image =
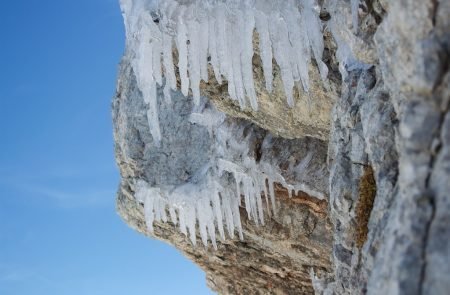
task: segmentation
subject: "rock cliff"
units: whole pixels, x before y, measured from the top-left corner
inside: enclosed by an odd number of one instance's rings
[[[309,66],[309,92],[296,87],[293,94],[295,105],[290,108],[286,103],[280,68],[274,59],[273,68],[273,91],[266,91],[261,54],[258,49],[259,34],[252,35],[255,48],[252,63],[255,90],[259,103],[259,109],[242,108],[227,93],[227,81],[217,82],[212,67],[208,64],[208,82],[200,82],[201,110],[222,119],[213,125],[197,124],[192,120],[192,109],[199,111],[191,95],[184,96],[180,90],[171,90],[171,104],[164,99],[164,86],[157,89],[161,142],[156,144],[149,123],[149,113],[132,64],[132,54],[127,50],[120,65],[117,91],[112,103],[117,162],[122,175],[117,197],[117,210],[125,222],[140,233],[171,243],[205,271],[208,287],[221,294],[424,294],[447,294],[450,287],[450,86],[449,54],[450,50],[450,1],[379,0],[351,1],[318,0],[324,43],[323,63],[329,68],[327,82],[322,81],[316,62]],[[238,190],[241,239],[230,230],[226,238],[218,240],[216,249],[192,244],[193,236],[202,241],[201,224],[193,225],[200,230],[182,234],[176,219],[156,218],[150,231],[145,215],[145,208],[136,195],[139,180],[144,180],[150,186],[163,189],[180,187],[188,183],[204,183],[198,172],[221,158],[233,163],[244,162],[243,175],[254,168],[263,174],[273,170],[278,177],[274,181],[274,201],[270,200],[268,191],[260,191],[262,204],[249,209],[264,208],[264,213],[247,212],[248,194]],[[222,193],[235,188],[234,174],[226,173],[208,175],[223,188]],[[181,88],[179,69],[175,67],[177,88]],[[178,51],[170,52],[177,65]],[[262,187],[271,187],[264,177]]]

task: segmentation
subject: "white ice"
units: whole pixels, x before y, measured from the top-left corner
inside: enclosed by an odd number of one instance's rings
[[[178,61],[176,65],[180,79],[182,93],[186,96],[192,94],[195,104],[200,104],[200,84],[202,80],[208,82],[208,64],[216,80],[221,84],[224,78],[228,83],[228,91],[231,98],[238,101],[242,109],[249,106],[254,110],[258,110],[258,101],[254,83],[253,70],[253,61],[254,51],[259,48],[267,91],[271,93],[273,86],[273,59],[279,66],[288,106],[294,106],[293,89],[295,85],[302,85],[304,91],[309,92],[309,72],[312,57],[316,60],[322,79],[326,81],[328,70],[322,59],[324,44],[317,0],[179,0],[121,0],[121,5],[124,16],[127,38],[127,46],[137,78],[138,84],[149,107],[149,122],[153,138],[157,144],[161,139],[156,98],[156,86],[162,86],[162,74],[167,79],[164,91],[166,102],[171,102],[170,89],[176,89],[176,81],[173,54],[176,49]],[[259,47],[254,49],[253,35],[255,31],[258,35]],[[352,0],[352,8],[356,6],[357,1]]]

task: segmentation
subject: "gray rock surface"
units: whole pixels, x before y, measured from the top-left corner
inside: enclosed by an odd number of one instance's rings
[[[334,278],[327,288],[317,291],[326,293],[351,294],[447,294],[450,287],[448,278],[450,226],[449,194],[448,185],[442,179],[450,179],[450,171],[443,155],[448,153],[445,134],[448,124],[449,82],[448,78],[449,36],[448,18],[450,14],[449,1],[385,1],[382,6],[385,10],[381,24],[371,31],[364,27],[372,23],[360,23],[363,38],[372,38],[367,44],[378,54],[369,70],[352,70],[343,82],[343,94],[333,110],[333,124],[330,143],[330,212],[334,226]],[[358,248],[358,229],[361,225],[358,221],[358,204],[366,199],[360,190],[364,169],[369,166],[373,169],[376,186],[376,196],[371,208],[366,237],[362,248]],[[355,56],[360,56],[358,43],[348,41]],[[367,59],[360,59],[367,64]],[[434,181],[436,175],[440,180]]]
[[[142,206],[134,199],[135,181],[143,178],[154,186],[177,185],[192,180],[199,168],[212,157],[211,140],[207,128],[189,123],[188,117],[193,107],[191,100],[173,91],[173,104],[159,103],[163,139],[160,147],[154,146],[147,122],[146,109],[126,54],[121,64],[116,95],[113,102],[113,115],[117,162],[122,176],[117,199],[117,211],[131,227],[146,235],[168,242],[179,249],[205,271],[208,285],[220,294],[343,294],[448,294],[450,287],[450,79],[449,63],[450,41],[450,1],[378,0],[360,1],[358,28],[353,27],[349,1],[321,1],[326,48],[325,61],[330,69],[330,89],[324,89],[311,68],[313,88],[320,102],[307,109],[308,96],[296,92],[297,107],[287,111],[283,92],[275,90],[271,96],[264,92],[260,64],[254,59],[255,82],[261,106],[258,113],[237,108],[228,97],[225,89],[212,82],[202,86],[202,93],[227,115],[227,121],[245,128],[255,140],[249,142],[249,154],[256,159],[262,159],[279,168],[290,183],[305,184],[324,194],[326,198],[321,200],[303,191],[289,198],[286,189],[278,185],[276,191],[277,212],[267,216],[266,225],[257,227],[240,208],[245,240],[229,239],[219,242],[217,251],[199,246],[194,248],[187,237],[178,232],[173,223],[156,223],[153,236],[146,229]],[[309,151],[315,151],[305,174],[296,174],[291,165],[299,164]],[[262,148],[259,142],[270,135],[276,139],[270,147]],[[336,42],[345,44],[344,60],[337,57]],[[338,71],[338,59],[341,67],[342,78]]]
[[[244,207],[241,211],[244,234],[244,241],[230,239],[220,242],[217,252],[202,246],[193,247],[188,237],[181,234],[173,223],[156,223],[153,236],[174,245],[206,271],[209,286],[220,293],[241,294],[256,294],[265,290],[283,294],[312,293],[312,287],[309,274],[312,267],[318,274],[324,274],[330,271],[331,225],[326,217],[327,202],[310,196],[302,191],[289,198],[287,190],[280,186],[276,186],[276,215],[271,214],[264,227],[258,226],[248,219]],[[189,123],[188,118],[193,107],[192,99],[183,97],[179,92],[172,92],[173,103],[171,107],[164,102],[161,94],[159,104],[163,139],[159,147],[153,144],[146,118],[146,111],[140,92],[137,88],[132,68],[125,57],[122,63],[116,98],[113,102],[113,117],[115,124],[116,155],[122,178],[118,194],[117,208],[120,215],[130,226],[146,235],[150,235],[146,227],[142,205],[134,197],[136,179],[143,179],[155,186],[175,185],[186,182],[211,155],[211,144],[207,128]],[[311,138],[296,139],[272,138],[273,144],[266,147],[261,145],[261,141],[270,134],[266,131],[245,120],[229,118],[235,123],[244,126],[247,133],[252,134],[254,139],[249,145],[249,154],[255,154],[262,161],[275,165],[279,164],[287,181],[295,183],[304,183],[318,191],[326,193],[328,185],[328,176],[314,177],[317,171],[326,174],[326,142]],[[294,159],[303,159],[310,150],[314,152],[304,175],[287,168]]]

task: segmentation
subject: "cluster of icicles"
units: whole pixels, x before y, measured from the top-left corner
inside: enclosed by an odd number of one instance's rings
[[[293,87],[301,87],[305,92],[309,92],[309,77],[308,72],[313,57],[316,61],[322,80],[326,80],[328,69],[322,61],[322,55],[324,48],[321,22],[319,18],[320,8],[314,0],[121,0],[127,36],[127,55],[132,65],[138,87],[148,108],[147,115],[154,144],[158,145],[162,138],[159,123],[157,87],[163,87],[165,102],[171,103],[171,90],[177,90],[177,80],[173,53],[175,48],[178,53],[177,68],[181,84],[181,92],[187,97],[191,92],[196,105],[200,104],[200,80],[208,81],[210,67],[218,84],[227,81],[229,97],[238,101],[241,108],[250,107],[256,111],[258,104],[253,78],[254,30],[258,34],[259,52],[262,62],[266,89],[271,93],[273,80],[273,59],[278,64],[288,105],[294,106]],[[262,196],[264,196],[268,214],[275,211],[274,182],[281,183],[291,193],[299,190],[308,191],[307,187],[289,185],[271,164],[255,164],[254,160],[245,157],[240,164],[221,158],[216,163],[212,174],[205,174],[205,182],[194,184],[190,183],[174,188],[156,188],[141,180],[136,183],[136,199],[144,204],[146,221],[149,231],[153,232],[153,221],[171,221],[196,245],[196,231],[197,225],[204,246],[208,245],[208,237],[216,249],[216,228],[221,239],[225,239],[225,229],[232,239],[237,232],[241,240],[243,236],[239,209],[242,204],[241,194],[249,218],[257,224],[264,224],[263,203]],[[204,122],[211,134],[214,126],[214,114],[193,114],[190,119],[194,123]],[[237,184],[235,189],[222,187],[217,180],[225,173],[231,174]],[[317,193],[311,192],[315,197],[324,197]]]
[[[196,239],[197,225],[203,245],[207,247],[209,238],[214,248],[217,249],[216,236],[216,228],[221,239],[225,241],[225,229],[231,239],[235,238],[235,231],[242,241],[243,235],[239,207],[245,207],[249,220],[253,220],[256,225],[264,224],[264,211],[270,216],[276,210],[274,186],[276,182],[284,184],[288,188],[289,194],[305,190],[305,186],[294,186],[287,184],[280,174],[271,172],[265,173],[256,169],[249,170],[226,160],[218,160],[218,173],[231,173],[235,180],[236,190],[224,187],[211,177],[207,177],[207,182],[200,184],[187,183],[172,190],[152,187],[142,179],[137,182],[135,196],[138,201],[144,204],[144,211],[146,223],[149,232],[153,233],[154,229],[153,225],[154,221],[163,222],[171,221],[184,234],[189,237],[193,245],[196,246]],[[261,191],[265,199],[266,211],[264,207]],[[244,196],[244,205],[240,195]]]
[[[127,38],[127,46],[139,87],[148,106],[148,117],[152,135],[157,144],[161,139],[158,117],[157,84],[163,87],[163,75],[165,79],[164,88],[165,99],[170,102],[170,89],[177,90],[177,84],[172,49],[177,48],[178,56],[177,65],[181,82],[181,91],[187,97],[190,89],[196,104],[200,103],[200,80],[208,81],[208,64],[211,65],[216,80],[220,83],[227,80],[229,97],[239,102],[242,109],[249,105],[256,111],[259,107],[254,85],[252,60],[254,54],[253,37],[255,29],[259,39],[259,49],[264,73],[266,89],[271,93],[273,78],[273,59],[279,67],[287,102],[290,106],[294,105],[293,88],[297,83],[307,93],[309,89],[309,77],[308,73],[312,58],[316,60],[322,79],[326,80],[328,70],[322,59],[324,47],[321,22],[319,18],[320,8],[314,0],[162,0],[122,0],[121,4],[124,15]]]
[[[257,225],[264,224],[264,213],[270,215],[276,212],[275,191],[275,182],[288,189],[289,195],[302,191],[323,200],[324,195],[300,183],[295,185],[289,184],[281,174],[276,164],[261,160],[257,163],[249,154],[248,140],[244,135],[245,126],[224,123],[224,118],[216,120],[211,118],[221,118],[221,113],[213,109],[207,109],[200,113],[192,113],[189,120],[212,130],[211,135],[214,140],[212,148],[216,157],[212,158],[210,162],[200,169],[199,181],[195,183],[189,182],[177,187],[153,187],[143,180],[137,181],[135,189],[135,196],[138,201],[144,204],[144,210],[146,222],[149,231],[153,233],[154,229],[153,225],[154,221],[165,222],[169,220],[180,229],[182,233],[189,237],[193,245],[196,245],[196,233],[197,225],[202,242],[206,248],[209,239],[216,250],[216,236],[217,229],[220,239],[224,240],[226,232],[232,240],[236,234],[243,240],[243,235],[239,207],[245,208],[249,220],[253,221]],[[300,174],[306,171],[312,159],[313,151],[310,151],[294,169]],[[272,136],[267,136],[261,145],[270,147],[272,143]]]

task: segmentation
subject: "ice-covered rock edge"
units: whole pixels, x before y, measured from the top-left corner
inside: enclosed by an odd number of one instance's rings
[[[153,233],[153,223],[170,221],[180,229],[181,233],[189,237],[193,245],[196,246],[197,232],[197,227],[203,244],[207,248],[208,238],[217,250],[216,235],[216,229],[221,240],[226,240],[225,231],[232,240],[236,232],[242,241],[243,231],[240,218],[240,207],[244,207],[247,213],[248,219],[252,221],[257,225],[265,223],[264,214],[272,215],[276,212],[275,192],[274,188],[276,182],[288,189],[289,197],[301,191],[320,199],[326,198],[323,193],[303,183],[293,184],[288,183],[277,166],[262,160],[258,161],[248,155],[248,143],[245,137],[245,128],[234,123],[225,121],[225,117],[211,106],[199,112],[192,113],[189,120],[193,123],[206,127],[210,132],[213,142],[211,159],[191,180],[182,185],[176,186],[152,186],[143,179],[136,180],[135,189],[135,199],[144,205],[145,220],[149,232]],[[313,157],[313,151],[310,151],[293,169],[300,174],[306,171]],[[271,136],[267,136],[262,144],[266,149],[273,144]]]
[[[176,90],[177,85],[173,57],[173,48],[178,52],[178,67],[182,92],[186,97],[191,89],[196,104],[200,103],[200,80],[208,81],[208,63],[212,68],[216,79],[220,84],[225,79],[228,84],[228,92],[231,98],[238,101],[241,108],[247,107],[249,102],[252,109],[258,110],[258,100],[256,96],[253,78],[252,60],[253,56],[253,35],[255,30],[258,34],[260,51],[267,90],[272,91],[272,75],[273,59],[279,65],[288,105],[293,106],[293,89],[296,84],[301,86],[306,93],[309,88],[309,79],[308,70],[314,57],[322,78],[325,82],[329,70],[322,60],[324,46],[321,22],[319,18],[320,9],[315,0],[283,0],[237,1],[233,0],[217,1],[194,0],[190,1],[168,0],[163,1],[141,0],[120,0],[125,22],[127,43],[138,84],[149,107],[148,116],[153,138],[158,142],[162,139],[159,127],[156,97],[156,87],[163,85],[163,74],[166,79],[165,90],[166,100],[170,101],[170,89]]]
[[[263,1],[184,1],[169,0],[157,2],[146,0],[122,0],[121,5],[124,15],[127,38],[127,52],[136,76],[138,86],[148,107],[147,116],[154,144],[158,145],[162,139],[159,123],[157,87],[164,87],[165,102],[171,104],[170,91],[178,88],[173,59],[174,47],[178,53],[178,67],[182,93],[187,96],[191,89],[196,106],[201,103],[199,87],[200,80],[208,81],[208,63],[210,63],[217,81],[227,80],[230,97],[238,101],[242,109],[247,107],[247,97],[253,110],[257,110],[258,104],[254,88],[252,63],[254,30],[258,33],[261,58],[267,90],[272,90],[272,58],[276,61],[280,69],[288,104],[293,106],[292,91],[297,82],[307,93],[309,86],[308,70],[314,56],[324,82],[328,72],[327,66],[321,60],[324,47],[321,22],[319,18],[320,8],[314,0]],[[269,164],[259,163],[248,157],[238,164],[224,159],[218,159],[205,169],[202,182],[194,185],[190,183],[176,188],[153,188],[143,181],[137,182],[136,199],[144,203],[148,228],[151,232],[153,221],[167,221],[169,215],[172,222],[179,225],[181,232],[189,236],[195,246],[197,220],[203,244],[207,245],[208,236],[216,248],[215,230],[217,226],[221,239],[225,238],[224,221],[229,235],[232,239],[236,229],[242,239],[239,210],[241,192],[245,199],[245,205],[249,218],[258,223],[264,223],[261,195],[262,191],[268,207],[270,196],[273,211],[275,207],[273,188],[274,182],[281,183],[291,194],[292,190],[301,190],[321,199],[323,194],[314,191],[305,186],[288,184],[277,170]],[[218,116],[202,113],[191,114],[192,122],[207,126],[212,136]],[[224,171],[232,174],[236,182],[236,191],[226,191],[216,180]]]

